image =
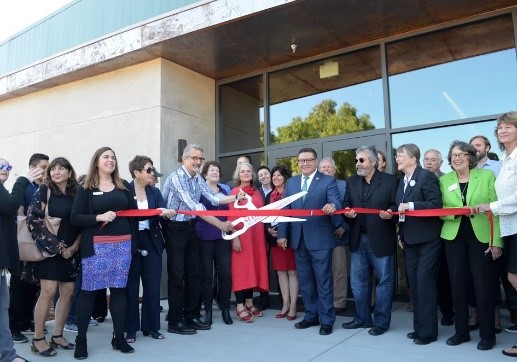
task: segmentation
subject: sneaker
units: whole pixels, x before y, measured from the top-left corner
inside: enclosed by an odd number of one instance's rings
[[[511,326],[505,328],[505,331],[509,333],[517,333],[517,324],[515,324]]]
[[[31,322],[30,325],[26,326],[26,328],[21,330],[21,333],[26,334],[33,335],[35,332],[35,327],[33,322]],[[47,328],[44,328],[44,333],[47,334],[48,332]]]
[[[99,324],[97,320],[93,319],[90,319],[89,324],[89,326],[98,326],[98,324]]]
[[[23,334],[20,332],[12,332],[12,338],[14,343],[24,343],[28,342],[28,338]]]
[[[77,324],[73,323],[71,324],[65,324],[64,329],[66,331],[77,333],[78,331],[78,329]]]

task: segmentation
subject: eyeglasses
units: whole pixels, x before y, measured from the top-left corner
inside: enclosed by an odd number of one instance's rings
[[[365,162],[367,160],[364,158],[358,158],[360,159],[355,159],[355,163],[361,163],[361,164]]]
[[[151,174],[155,172],[155,171],[154,167],[150,167],[146,169],[143,170],[148,174]]]
[[[308,164],[316,160],[314,159],[316,158],[311,158],[313,159],[298,159],[298,163],[301,164]]]
[[[204,162],[205,160],[206,159],[202,157],[192,156],[186,156],[192,159],[193,161],[198,162]]]
[[[451,154],[451,159],[458,158],[458,159],[462,159],[467,158],[465,157],[469,154],[467,153],[458,153],[454,154]]]
[[[7,165],[1,164],[0,166],[0,170],[2,170],[11,171],[12,169],[12,165]]]

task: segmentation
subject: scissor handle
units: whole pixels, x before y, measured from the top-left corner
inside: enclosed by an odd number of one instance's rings
[[[226,240],[231,240],[247,231],[248,228],[242,219],[243,218],[238,218],[240,219],[237,219],[232,222],[232,226],[235,226],[241,223],[243,224],[243,227],[241,229],[234,232],[230,234],[228,234],[224,231],[222,231],[222,238]]]
[[[248,209],[248,205],[249,203],[253,204],[251,196],[245,193],[245,203],[243,204],[239,204],[240,201],[244,201],[237,198],[234,202],[234,208],[244,208]]]

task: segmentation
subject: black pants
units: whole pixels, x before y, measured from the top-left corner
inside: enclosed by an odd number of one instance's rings
[[[197,237],[194,222],[170,222],[167,227],[166,238],[167,261],[168,283],[168,302],[169,306],[168,319],[170,325],[181,321],[183,317],[188,319],[196,317],[199,306],[200,294],[200,268],[199,245],[200,241]]]
[[[494,310],[494,285],[497,280],[497,263],[493,261],[489,261],[484,257],[484,252],[487,248],[487,244],[483,244],[472,238],[463,238],[459,235],[454,241],[445,241],[448,265],[450,274],[455,313],[455,323],[456,333],[463,336],[469,335],[468,320],[469,322],[469,313],[468,302],[470,289],[469,278],[472,278],[476,298],[480,328],[480,338],[495,339]]]
[[[211,308],[213,301],[213,294],[214,262],[216,267],[218,280],[219,292],[218,296],[221,309],[226,310],[230,309],[231,285],[231,241],[222,239],[215,240],[200,240],[200,256],[201,262],[200,266],[201,278],[201,299],[206,308]]]
[[[245,304],[246,299],[252,299],[253,297],[253,289],[244,289],[246,290],[236,291],[235,290],[236,302],[238,304]]]
[[[442,245],[440,256],[440,267],[438,275],[437,285],[438,297],[437,302],[443,317],[452,319],[454,315],[452,294],[451,287],[450,278],[446,255],[445,249],[445,245]]]
[[[10,292],[9,319],[9,323],[11,332],[19,332],[25,330],[30,329],[32,322],[34,318],[33,313],[36,302],[38,298],[39,286],[27,282],[20,279],[20,277],[16,275],[11,275],[9,294]]]

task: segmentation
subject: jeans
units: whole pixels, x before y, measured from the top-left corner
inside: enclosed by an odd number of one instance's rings
[[[382,257],[378,257],[373,254],[367,234],[361,234],[358,246],[356,250],[351,252],[351,268],[350,277],[351,287],[356,305],[356,312],[355,321],[366,326],[374,325],[383,328],[387,330],[390,326],[391,318],[392,303],[394,292],[394,282],[395,278],[394,261],[394,254]],[[376,288],[376,296],[373,322],[370,308],[372,289],[372,269],[379,282]]]
[[[6,276],[3,271],[0,271],[1,275],[0,280],[0,361],[11,361],[17,357],[16,351],[14,348],[14,344],[12,338],[11,332],[9,328],[9,318],[8,314],[9,302],[9,293],[7,285],[7,280]]]

